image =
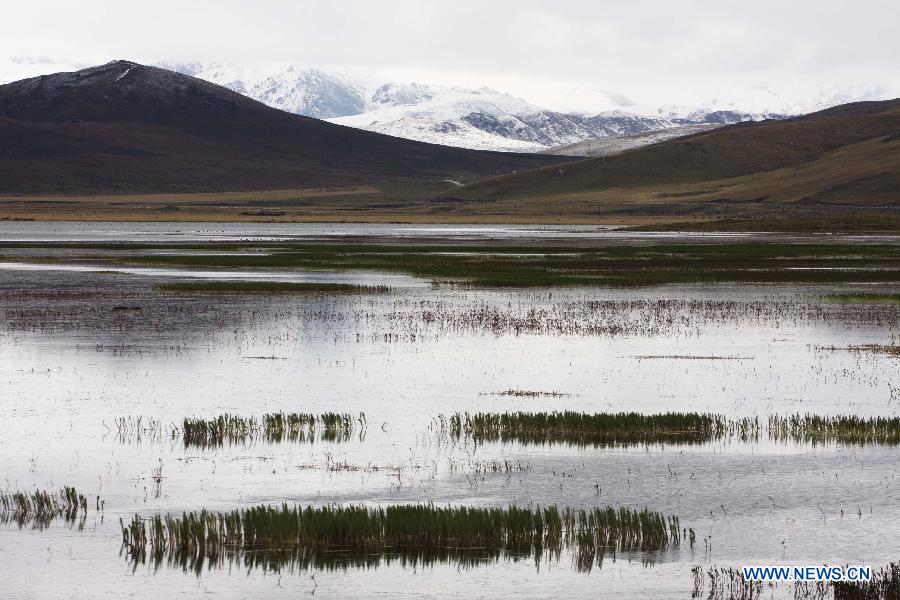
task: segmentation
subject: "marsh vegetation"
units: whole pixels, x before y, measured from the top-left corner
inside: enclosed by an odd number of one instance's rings
[[[145,519],[139,516],[121,524],[123,551],[134,565],[148,561],[156,568],[166,563],[197,572],[229,562],[270,570],[335,566],[346,564],[376,565],[380,556],[413,564],[452,560],[466,564],[503,557],[534,558],[539,562],[544,555],[559,558],[562,549],[573,549],[580,569],[588,569],[602,563],[604,554],[626,551],[654,552],[679,547],[683,540],[692,547],[696,537],[693,529],[681,528],[678,518],[649,510],[611,507],[575,510],[553,506],[528,508],[437,507],[433,505],[393,505],[385,507],[343,506],[305,507],[283,505],[279,506],[259,506],[223,513],[203,510],[176,515],[158,515]]]
[[[269,254],[219,255],[136,255],[121,259],[131,264],[204,267],[290,268],[400,272],[437,281],[465,283],[482,287],[529,287],[595,285],[621,286],[711,282],[842,282],[865,281],[900,282],[900,249],[888,245],[852,246],[804,244],[718,244],[582,247],[563,246],[534,248],[511,245],[485,246],[462,252],[456,246],[335,245],[272,247]]]
[[[83,527],[88,509],[88,499],[72,487],[65,487],[57,492],[50,492],[41,490],[0,493],[0,524],[14,524],[21,528],[29,526],[35,529],[45,529],[58,519],[70,525],[79,524],[79,528]],[[99,511],[101,502],[98,496],[96,504]]]
[[[45,521],[52,535],[21,532],[37,521],[7,519],[12,578],[11,590],[27,590],[19,575],[30,568],[71,581],[83,564],[66,559],[68,547],[98,563],[98,587],[134,592],[151,578],[176,594],[187,584],[180,571],[202,574],[202,587],[220,596],[316,595],[426,594],[449,576],[460,595],[498,594],[511,578],[544,596],[566,589],[575,597],[605,590],[627,598],[637,582],[661,598],[690,594],[690,564],[737,566],[740,556],[775,556],[788,562],[812,556],[841,565],[847,555],[879,565],[893,548],[899,387],[894,350],[899,323],[896,247],[886,244],[631,243],[619,245],[566,241],[414,245],[386,239],[371,244],[240,241],[226,244],[3,244],[2,254],[18,264],[51,258],[43,267],[80,266],[78,271],[0,270],[0,371],[8,397],[0,422],[6,488],[55,489],[60,478],[82,490],[97,489],[112,507],[90,537],[69,531],[65,517]],[[720,572],[713,584],[705,574],[703,598],[713,587],[731,593],[730,577]],[[295,285],[313,269],[327,269],[333,281]],[[423,279],[382,279],[383,272],[414,274]],[[114,556],[120,535],[129,570]],[[248,278],[296,276],[288,283]],[[765,597],[794,591],[762,588]],[[190,279],[199,267],[211,281]],[[617,569],[597,569],[615,556]]]
[[[772,415],[761,424],[758,417],[729,418],[723,415],[708,413],[664,413],[656,414],[622,413],[584,413],[565,411],[561,412],[468,413],[437,417],[431,427],[437,434],[455,440],[471,440],[477,443],[494,442],[516,442],[526,444],[544,444],[561,443],[599,447],[623,445],[676,444],[696,444],[722,440],[754,441],[759,439],[761,433],[776,442],[807,443],[817,444],[828,443],[897,445],[900,441],[900,417],[863,417],[852,415],[823,416],[810,414]]]
[[[613,446],[623,444],[694,443],[708,442],[725,436],[736,424],[719,415],[691,413],[668,413],[652,415],[633,413],[605,413],[589,414],[566,411],[546,413],[495,413],[455,414],[445,418],[437,418],[436,428],[454,439],[471,439],[477,443],[496,441],[506,442],[511,441],[540,444],[557,442],[598,446]],[[755,422],[747,421],[743,426],[745,435],[751,435],[759,428]]]
[[[355,430],[363,436],[365,427],[365,414],[355,417],[349,414],[327,413],[316,415],[308,413],[280,413],[265,413],[260,419],[227,414],[208,419],[193,417],[183,419],[180,429],[173,431],[173,435],[180,435],[185,446],[206,447],[220,446],[224,444],[245,444],[260,440],[268,442],[312,442],[317,441],[342,442],[350,440]]]

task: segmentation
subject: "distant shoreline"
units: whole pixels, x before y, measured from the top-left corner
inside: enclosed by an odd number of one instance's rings
[[[611,226],[648,231],[698,231],[880,233],[900,231],[900,217],[864,209],[824,216],[787,214],[768,217],[716,217],[708,215],[674,214],[627,214],[625,205],[607,205],[603,214],[554,214],[553,203],[549,214],[534,211],[537,203],[507,204],[453,206],[452,202],[417,200],[400,209],[380,192],[371,188],[326,189],[278,190],[243,192],[76,195],[0,195],[0,222],[30,221],[59,222],[109,221],[114,222],[174,222],[291,223],[365,223],[466,225],[586,225]]]

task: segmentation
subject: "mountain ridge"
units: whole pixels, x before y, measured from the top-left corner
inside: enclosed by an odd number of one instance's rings
[[[548,153],[552,148],[594,139],[625,137],[647,134],[651,137],[672,137],[681,128],[698,124],[721,125],[742,121],[793,116],[856,99],[870,99],[884,93],[884,87],[825,84],[812,94],[795,89],[778,91],[753,85],[746,95],[729,90],[710,90],[709,98],[692,105],[664,104],[642,104],[625,95],[598,87],[570,88],[554,91],[532,90],[542,101],[525,100],[495,89],[396,81],[368,73],[286,63],[251,66],[207,62],[158,63],[157,65],[215,83],[279,109],[389,135],[433,143],[486,150]],[[42,70],[52,65],[19,57],[14,63],[0,63],[0,82],[14,76]],[[484,111],[485,104],[495,106]]]
[[[463,180],[558,162],[561,158],[481,152],[421,143],[342,126],[280,111],[215,84],[175,72],[130,61],[114,61],[101,66],[27,79],[0,86],[0,191],[11,193],[58,192],[62,193],[244,190],[334,185],[350,185],[393,180],[418,181]]]
[[[553,147],[600,137],[630,135],[700,123],[718,124],[782,116],[777,114],[691,107],[641,107],[641,112],[634,112],[635,104],[628,98],[614,92],[603,92],[597,111],[582,112],[548,109],[509,94],[484,87],[476,88],[399,82],[369,78],[357,78],[316,68],[283,67],[260,71],[246,71],[223,65],[190,64],[172,66],[194,76],[212,81],[287,112],[325,119],[335,123],[419,141],[474,149],[521,152],[545,152]]]
[[[742,218],[781,214],[808,215],[826,214],[859,217],[857,213],[890,215],[895,221],[900,210],[900,99],[852,103],[785,120],[735,124],[627,151],[616,155],[585,159],[568,164],[480,180],[444,193],[448,201],[486,206],[515,201],[519,205],[554,206],[559,213],[630,214],[679,214],[687,216],[729,215]]]

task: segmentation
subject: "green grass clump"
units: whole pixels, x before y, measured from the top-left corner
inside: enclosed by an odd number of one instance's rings
[[[29,524],[38,529],[43,529],[58,518],[73,523],[81,517],[82,521],[87,511],[87,499],[72,487],[64,487],[57,494],[44,491],[0,493],[0,524],[15,523],[21,528]]]
[[[200,447],[221,446],[226,442],[233,443],[243,443],[251,440],[257,435],[258,425],[254,417],[249,418],[228,414],[223,414],[211,419],[195,418],[184,418],[182,423],[181,434],[185,446],[196,446]]]
[[[185,282],[158,284],[156,288],[159,292],[173,293],[202,294],[349,294],[361,294],[384,293],[391,289],[387,286],[381,286],[333,283],[277,282],[266,281],[205,281],[201,282]]]
[[[244,444],[260,439],[270,442],[313,442],[317,440],[337,442],[349,441],[358,425],[361,435],[365,428],[365,415],[361,413],[358,418],[346,413],[325,413],[318,415],[306,413],[282,413],[265,413],[261,419],[224,414],[211,419],[195,418],[185,418],[182,423],[180,434],[186,447],[214,447],[226,444]]]
[[[859,293],[853,294],[848,293],[846,294],[835,294],[824,296],[827,301],[838,303],[855,304],[900,304],[900,294]]]
[[[758,243],[613,245],[595,247],[525,245],[521,244],[465,246],[447,245],[360,244],[281,244],[266,254],[252,253],[236,256],[196,255],[142,255],[118,259],[129,263],[207,267],[284,268],[399,272],[428,279],[478,287],[613,286],[653,285],[675,283],[752,282],[900,282],[900,248],[888,245],[804,244]]]
[[[128,523],[122,522],[123,548],[135,566],[148,560],[157,567],[165,561],[170,565],[199,572],[205,567],[221,566],[225,561],[276,571],[286,568],[326,568],[348,564],[377,565],[380,557],[427,564],[437,561],[457,560],[466,563],[503,556],[540,558],[545,551],[558,557],[563,548],[575,548],[580,568],[589,568],[607,551],[656,551],[679,547],[683,538],[694,540],[693,530],[681,529],[677,517],[667,517],[654,511],[607,507],[587,510],[524,508],[436,507],[432,505],[396,505],[380,508],[353,506],[300,507],[283,504],[279,506],[260,506],[227,512],[206,511],[142,518],[136,516]]]
[[[816,443],[839,442],[857,444],[880,444],[893,445],[900,444],[900,417],[821,416],[796,414],[787,416],[770,415],[768,425],[769,437],[777,441],[787,441]]]
[[[635,413],[590,413],[566,412],[457,413],[448,417],[437,417],[433,426],[439,436],[457,440],[471,440],[476,443],[491,442],[515,442],[527,444],[543,444],[562,443],[600,447],[624,445],[671,444],[694,444],[726,439],[757,440],[761,432],[767,433],[770,440],[814,444],[834,442],[865,445],[870,444],[900,445],[900,417],[821,416],[809,415],[769,416],[767,423],[761,425],[757,417],[731,418],[716,414],[676,412],[646,415]]]
[[[324,441],[335,441],[340,442],[349,440],[353,433],[356,423],[360,424],[360,429],[364,429],[365,423],[365,415],[361,413],[359,418],[355,418],[351,415],[346,413],[324,413],[319,415],[296,413],[269,413],[262,416],[262,429],[265,440],[273,442],[280,442],[285,440],[295,442],[314,441],[317,437]]]
[[[677,412],[647,415],[635,413],[604,413],[590,414],[565,411],[567,412],[454,414],[440,426],[454,439],[469,438],[477,442],[492,441],[532,443],[548,443],[561,442],[580,445],[611,446],[627,444],[674,443],[701,443],[720,438],[735,431],[737,424],[719,415]],[[750,436],[759,430],[755,420],[741,421],[745,436]]]

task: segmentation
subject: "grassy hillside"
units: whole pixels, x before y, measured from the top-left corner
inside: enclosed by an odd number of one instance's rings
[[[456,202],[498,206],[514,204],[519,210],[561,215],[666,215],[676,217],[739,217],[770,218],[790,215],[811,218],[831,215],[861,220],[876,212],[892,219],[900,205],[900,100],[850,104],[790,120],[735,125],[607,157],[487,179],[445,193],[445,198]]]

